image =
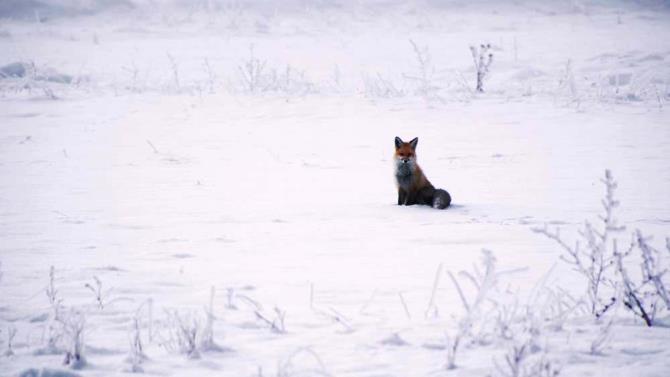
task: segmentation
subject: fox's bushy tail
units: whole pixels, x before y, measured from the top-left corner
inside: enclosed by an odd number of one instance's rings
[[[449,193],[445,190],[441,189],[436,189],[433,195],[432,203],[432,207],[438,209],[446,209],[451,203],[451,197]]]

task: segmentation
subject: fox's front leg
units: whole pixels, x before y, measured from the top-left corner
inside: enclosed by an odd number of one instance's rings
[[[399,188],[398,191],[398,200],[397,205],[405,205],[407,200],[408,195],[407,194],[404,190]]]

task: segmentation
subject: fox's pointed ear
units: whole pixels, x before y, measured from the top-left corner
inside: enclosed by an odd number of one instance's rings
[[[395,137],[395,148],[397,149],[401,147],[404,142],[399,137]]]
[[[417,137],[413,139],[409,142],[409,143],[412,148],[412,149],[416,149],[416,147],[418,143],[418,137]]]

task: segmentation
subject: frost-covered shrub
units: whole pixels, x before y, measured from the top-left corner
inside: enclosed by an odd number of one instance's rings
[[[613,198],[617,185],[608,169],[602,181],[607,189],[602,204],[604,213],[599,216],[601,224],[598,228],[586,221],[584,226],[579,232],[580,240],[573,246],[567,244],[561,237],[559,230],[551,231],[546,227],[532,229],[536,232],[542,234],[555,241],[562,249],[561,259],[572,266],[583,277],[586,284],[586,295],[591,315],[599,319],[618,303],[622,304],[629,312],[642,319],[647,326],[654,326],[657,314],[670,312],[670,279],[666,273],[670,268],[669,258],[649,244],[650,239],[646,237],[638,230],[632,236],[632,241],[624,251],[619,248],[616,236],[626,228],[618,225],[613,210],[619,206],[619,202]],[[639,274],[629,268],[630,263],[637,263],[639,267]]]
[[[363,90],[366,97],[377,98],[394,98],[403,97],[406,95],[406,91],[402,88],[393,83],[390,79],[383,77],[379,72],[374,75],[370,75],[364,74],[362,78],[364,88]]]
[[[168,351],[185,355],[191,359],[196,359],[200,358],[200,353],[197,346],[197,339],[201,330],[200,320],[192,313],[180,313],[176,310],[166,310],[167,321],[166,325],[168,333],[167,338],[161,343]]]
[[[238,81],[242,91],[251,94],[256,94],[270,92],[279,93],[287,95],[302,95],[315,92],[317,87],[307,78],[305,71],[299,70],[287,64],[284,68],[269,67],[266,60],[262,60],[254,55],[254,46],[250,46],[248,58],[238,66]]]
[[[602,202],[604,214],[600,215],[600,227],[593,226],[590,221],[585,221],[583,228],[579,231],[580,240],[573,246],[567,244],[561,237],[559,228],[552,232],[547,226],[543,228],[533,228],[532,230],[554,240],[561,248],[563,252],[560,259],[573,266],[574,270],[585,278],[586,292],[590,313],[597,318],[601,317],[617,302],[617,286],[613,275],[615,267],[615,255],[616,241],[613,237],[615,233],[619,233],[625,229],[618,225],[614,215],[614,209],[619,206],[619,202],[614,199],[614,191],[617,186],[609,171],[606,171],[605,177],[602,181],[606,187],[606,196]]]
[[[427,46],[419,47],[414,41],[410,39],[417,65],[417,72],[410,74],[404,74],[404,77],[414,82],[416,85],[415,93],[427,100],[441,100],[439,93],[440,88],[435,81],[436,71],[432,62],[432,58],[429,50]]]
[[[650,238],[643,236],[642,232],[638,230],[633,234],[632,242],[626,251],[616,251],[616,264],[621,290],[622,301],[625,308],[643,320],[648,327],[657,324],[655,320],[658,314],[670,312],[670,279],[667,274],[670,264],[666,256],[649,244]],[[636,274],[631,272],[624,260],[636,257],[636,262],[640,264],[640,272]]]
[[[483,272],[476,265],[472,272],[464,271],[459,272],[459,276],[470,283],[473,298],[469,300],[465,290],[454,274],[447,272],[457,292],[463,306],[464,312],[457,321],[457,329],[453,334],[446,333],[447,351],[447,369],[456,369],[456,355],[460,345],[467,340],[476,343],[486,343],[488,337],[491,332],[487,326],[489,322],[487,316],[490,309],[490,295],[497,285],[500,275],[496,268],[496,260],[492,252],[482,249],[482,262]]]

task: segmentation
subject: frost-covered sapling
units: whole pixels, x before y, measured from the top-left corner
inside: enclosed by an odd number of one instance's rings
[[[602,317],[617,302],[616,285],[613,274],[616,264],[616,260],[613,250],[617,241],[612,239],[614,233],[620,232],[626,228],[619,226],[614,216],[614,209],[619,206],[619,202],[614,199],[614,192],[617,186],[609,170],[605,170],[605,178],[601,180],[606,188],[606,195],[602,202],[604,214],[600,215],[601,225],[598,229],[587,220],[583,228],[578,232],[584,247],[579,241],[573,246],[568,245],[561,237],[559,229],[551,232],[546,225],[542,228],[532,228],[534,232],[540,233],[553,240],[563,249],[563,253],[560,257],[563,261],[573,266],[574,269],[586,279],[586,289],[590,312],[597,318]]]
[[[471,53],[473,58],[474,65],[476,73],[476,91],[480,93],[484,93],[483,84],[484,80],[489,72],[489,68],[493,60],[493,54],[489,52],[491,48],[491,44],[481,44],[478,49],[474,46],[470,46]]]

